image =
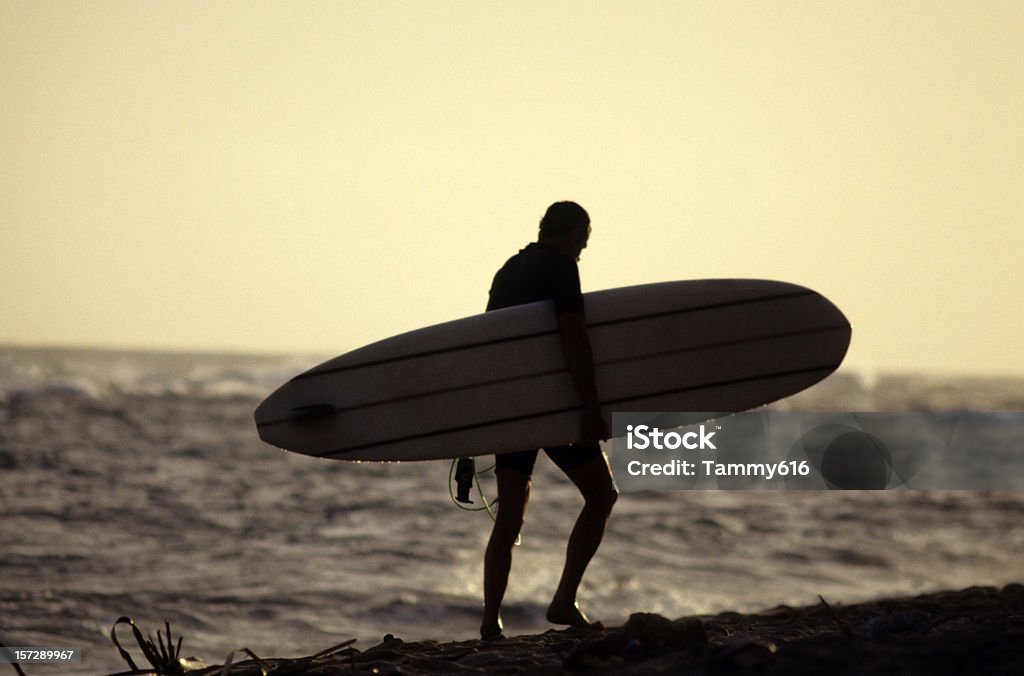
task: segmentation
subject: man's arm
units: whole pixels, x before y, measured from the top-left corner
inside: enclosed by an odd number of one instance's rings
[[[580,430],[581,442],[588,444],[594,444],[609,437],[607,425],[601,414],[594,373],[592,350],[582,314],[570,312],[557,315],[557,319],[562,348],[571,377],[584,407]]]

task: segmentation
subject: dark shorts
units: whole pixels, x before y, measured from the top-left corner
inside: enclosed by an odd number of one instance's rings
[[[602,449],[597,445],[566,445],[543,450],[564,473],[593,458],[602,456]],[[510,468],[518,469],[529,477],[531,475],[538,455],[538,450],[524,451],[500,454],[496,455],[495,472]]]

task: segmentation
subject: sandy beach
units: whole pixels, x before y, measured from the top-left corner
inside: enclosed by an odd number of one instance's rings
[[[1012,584],[1002,587],[978,587],[848,605],[831,604],[824,598],[816,605],[798,608],[781,606],[755,614],[726,613],[671,619],[655,614],[634,613],[622,627],[555,630],[488,642],[474,640],[454,642],[421,641],[408,642],[389,634],[378,644],[361,649],[349,641],[315,655],[295,658],[258,658],[238,652],[245,660],[202,668],[192,673],[246,675],[411,674],[572,673],[661,674],[677,673],[708,674],[739,673],[779,674],[806,673],[853,674],[909,673],[954,674],[970,673],[1015,674],[1024,672],[1024,654],[1018,649],[1024,636],[1024,585]]]

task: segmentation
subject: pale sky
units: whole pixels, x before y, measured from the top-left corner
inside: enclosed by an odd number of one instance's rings
[[[831,298],[854,323],[849,368],[999,375],[1024,375],[1021,264],[1024,248],[1024,1],[674,2],[76,2],[0,1],[0,343],[338,354],[396,333],[481,312],[494,270],[535,236],[537,223],[549,202],[572,198],[589,209],[595,232],[580,264],[584,291],[675,279],[757,277],[801,283]]]

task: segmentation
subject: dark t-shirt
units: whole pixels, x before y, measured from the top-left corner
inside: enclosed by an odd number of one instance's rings
[[[488,311],[528,303],[546,300],[553,300],[556,314],[571,313],[584,314],[584,305],[576,261],[544,244],[534,242],[530,244],[508,260],[495,276],[489,294]]]

